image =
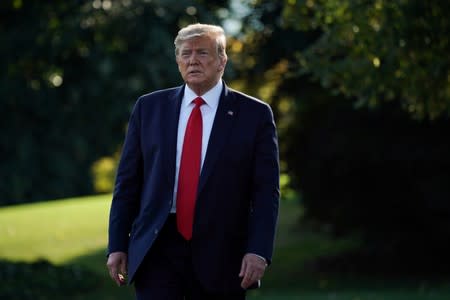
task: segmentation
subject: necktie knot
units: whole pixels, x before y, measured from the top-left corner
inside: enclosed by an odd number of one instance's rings
[[[200,107],[201,105],[205,104],[205,102],[203,98],[199,97],[198,97],[193,100],[193,101],[196,107]]]

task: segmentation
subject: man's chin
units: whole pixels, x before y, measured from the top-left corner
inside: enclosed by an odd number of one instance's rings
[[[203,81],[188,81],[186,82],[190,89],[192,89],[196,94],[201,96],[203,94],[208,91],[210,87],[208,86],[207,82]]]
[[[189,79],[185,82],[191,87],[201,87],[205,85],[205,81],[204,80],[196,79],[198,78],[192,79],[193,78]]]
[[[187,80],[187,82],[192,82],[192,83],[204,81],[204,78],[202,74],[198,73],[191,73],[193,74],[188,74],[186,78]]]

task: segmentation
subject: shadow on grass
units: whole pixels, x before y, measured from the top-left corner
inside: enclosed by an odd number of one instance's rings
[[[91,290],[79,296],[72,297],[71,300],[96,300],[100,299],[105,300],[119,300],[135,299],[133,290],[131,286],[124,286],[118,287],[109,276],[106,265],[106,249],[102,249],[92,253],[76,258],[69,262],[70,265],[76,265],[95,274],[99,284],[95,290]]]
[[[250,293],[251,299],[334,299],[338,300],[343,299],[406,299],[410,300],[423,299],[450,299],[450,271],[449,264],[442,265],[443,261],[421,257],[404,255],[401,259],[384,255],[370,255],[360,251],[360,243],[358,237],[349,237],[333,238],[328,235],[300,230],[298,225],[294,223],[285,224],[282,232],[278,232],[277,242],[272,265],[268,268],[262,284],[262,289]]]
[[[449,299],[450,293],[449,281],[444,278],[422,277],[418,276],[412,277],[372,276],[349,272],[325,271],[315,264],[321,259],[309,259],[313,254],[308,254],[309,248],[318,250],[318,240],[313,241],[313,237],[300,240],[301,244],[291,244],[280,247],[276,253],[273,264],[269,268],[263,282],[263,288],[249,293],[249,299],[265,299],[269,300],[288,299],[320,300],[325,299],[353,299],[358,295],[365,299]],[[105,251],[101,249],[92,253],[76,258],[62,266],[52,264],[47,261],[39,261],[31,263],[0,261],[0,299],[21,300],[33,299],[42,300],[52,299],[89,300],[105,300],[134,299],[132,287],[128,286],[119,288],[112,282],[107,273]],[[324,252],[331,252],[330,248]]]
[[[80,295],[98,287],[98,276],[93,272],[76,265],[62,266],[56,266],[47,261],[42,260],[31,263],[17,262],[12,262],[0,260],[0,299],[20,300],[33,299],[64,299],[68,295]]]
[[[27,262],[15,262],[4,260],[0,260],[0,299],[17,300],[57,300],[61,299],[80,300],[96,300],[100,299],[105,300],[134,299],[134,296],[131,287],[127,286],[119,288],[109,277],[106,270],[105,250],[100,250],[91,254],[79,257],[63,265],[56,265],[46,260],[39,260],[31,263]]]

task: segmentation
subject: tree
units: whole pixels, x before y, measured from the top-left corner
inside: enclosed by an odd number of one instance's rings
[[[419,269],[419,260],[430,268],[436,268],[436,262],[446,257],[449,232],[450,207],[445,199],[449,198],[450,163],[449,159],[450,143],[447,137],[449,129],[448,44],[448,22],[444,14],[448,10],[446,2],[430,1],[341,1],[289,0],[282,3],[273,1],[252,1],[253,11],[245,20],[247,25],[241,39],[245,41],[240,53],[247,53],[240,65],[247,76],[246,84],[272,103],[278,118],[283,165],[290,176],[292,184],[299,192],[305,210],[304,223],[337,235],[356,234],[361,238],[363,252],[371,256],[364,261],[377,261],[374,256],[382,257],[385,262],[404,262],[414,258]]]
[[[449,68],[450,64],[449,41],[450,22],[446,13],[450,7],[449,2],[437,0],[432,1],[410,0],[390,1],[378,0],[374,1],[352,0],[300,0],[298,1],[285,1],[283,17],[286,26],[302,31],[318,30],[322,32],[320,38],[305,51],[297,52],[297,59],[300,74],[308,73],[321,82],[323,86],[339,94],[356,99],[356,105],[373,107],[387,101],[398,101],[406,111],[414,117],[434,119],[442,115],[450,116],[450,101]]]
[[[174,57],[173,39],[181,25],[199,20],[207,22],[217,22],[216,14],[210,14],[226,1],[106,1],[97,0],[89,1],[11,1],[1,2],[0,34],[1,38],[0,59],[1,122],[2,138],[0,142],[2,161],[0,168],[0,190],[2,195],[1,204],[7,204],[93,193],[90,169],[93,162],[103,156],[111,155],[118,151],[123,138],[129,113],[136,98],[143,93],[181,83]]]

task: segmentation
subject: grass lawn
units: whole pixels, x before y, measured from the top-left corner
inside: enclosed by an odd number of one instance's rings
[[[117,288],[108,277],[105,265],[105,251],[107,235],[107,222],[111,195],[106,195],[62,200],[0,208],[0,260],[12,262],[32,262],[42,259],[47,260],[56,266],[74,267],[89,271],[95,283],[90,288],[71,295],[56,292],[50,297],[33,297],[37,299],[64,299],[103,300],[133,299],[132,289],[128,287]],[[263,282],[263,288],[249,293],[249,299],[254,300],[292,299],[315,300],[385,300],[450,299],[450,281],[421,278],[408,279],[366,278],[358,276],[312,273],[303,268],[303,263],[320,255],[334,254],[354,244],[352,240],[331,240],[327,237],[299,231],[294,225],[301,212],[299,206],[294,203],[283,202],[281,206],[280,217],[274,261],[268,270]],[[46,276],[49,274],[33,274],[33,276]]]

